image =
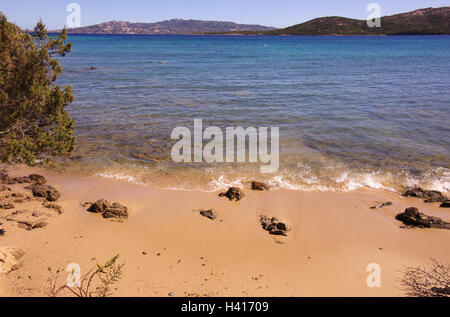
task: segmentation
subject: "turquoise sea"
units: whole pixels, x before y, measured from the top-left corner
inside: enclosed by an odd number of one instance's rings
[[[63,165],[65,170],[122,179],[169,188],[215,190],[232,184],[243,185],[254,179],[267,181],[276,188],[307,190],[351,190],[362,186],[400,190],[405,186],[419,184],[427,188],[450,191],[450,36],[338,37],[194,36],[132,35],[69,35],[74,51],[61,60],[65,71],[57,83],[73,85],[76,100],[67,108],[77,123],[78,149],[74,157]],[[178,126],[193,128],[194,118],[203,119],[204,126],[233,127],[280,127],[281,165],[277,174],[264,175],[259,172],[260,164],[174,164],[170,158],[172,129]]]

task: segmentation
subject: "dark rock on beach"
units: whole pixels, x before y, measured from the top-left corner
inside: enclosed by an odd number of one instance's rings
[[[260,222],[261,224],[263,229],[267,231],[272,235],[278,235],[287,236],[288,227],[285,223],[278,220],[277,218],[265,216],[260,216]]]
[[[428,216],[422,213],[415,207],[406,208],[405,212],[397,215],[396,219],[404,223],[405,225],[414,227],[425,228],[445,229],[450,230],[450,223],[445,222],[440,218]]]
[[[33,229],[43,228],[47,226],[48,225],[47,222],[38,220],[39,221],[20,220],[22,221],[17,221],[18,224],[20,228],[22,228],[28,231],[35,230]]]
[[[245,195],[241,189],[236,187],[231,187],[227,192],[219,194],[220,197],[227,197],[229,200],[234,201],[238,201],[242,200],[245,196]]]
[[[9,181],[9,177],[7,172],[3,170],[1,170],[0,173],[0,182],[3,184],[7,184]]]
[[[14,184],[19,183],[17,184],[31,183],[33,182],[29,176],[23,176],[19,177],[14,177],[10,179],[10,182]]]
[[[215,220],[217,217],[217,213],[213,210],[215,209],[211,209],[209,210],[204,210],[200,211],[200,215],[202,215],[204,217],[208,218],[212,220]]]
[[[9,185],[13,185],[19,183],[30,183],[32,182],[30,178],[28,176],[22,177],[10,177],[8,173],[4,170],[0,172],[0,182],[3,184]]]
[[[62,211],[62,207],[58,205],[46,202],[45,203],[44,201],[43,206],[48,209],[52,209],[56,211],[58,214],[62,214],[63,213]]]
[[[112,203],[110,203],[106,200],[105,199],[101,199],[92,204],[91,205],[88,209],[89,212],[96,213],[101,213],[104,218],[115,219],[121,220],[128,219],[128,208],[116,202]]]
[[[38,211],[18,210],[8,215],[6,218],[7,221],[17,223],[19,227],[29,231],[40,228],[47,227],[48,223],[40,219],[39,218],[43,215]],[[33,220],[29,220],[31,216]]]
[[[128,219],[128,208],[118,203],[114,203],[101,215],[105,218],[110,218],[122,220],[123,219]]]
[[[444,202],[440,205],[440,207],[445,208],[450,208],[450,201],[448,200]]]
[[[36,174],[31,174],[28,176],[10,177],[7,172],[1,170],[0,175],[0,183],[11,185],[18,184],[44,184],[46,183],[46,179],[44,176]]]
[[[269,191],[270,189],[270,188],[267,184],[260,182],[255,181],[253,182],[252,183],[252,190],[257,191]]]
[[[46,182],[47,182],[45,177],[41,175],[35,174],[31,174],[28,176],[31,181],[35,184],[46,184]]]
[[[16,208],[15,207],[15,205],[11,203],[0,203],[0,209],[8,210]]]
[[[31,189],[34,197],[41,197],[47,200],[48,201],[55,201],[59,199],[60,198],[60,194],[54,187],[47,185],[40,184],[36,184],[31,187]]]
[[[438,202],[445,202],[447,199],[441,192],[437,191],[428,191],[427,193],[427,197],[425,200],[425,202],[429,203]]]
[[[409,197],[414,197],[422,199],[426,202],[432,203],[433,202],[445,202],[447,199],[441,192],[432,190],[425,190],[421,188],[416,186],[417,187],[412,187],[405,190],[405,191],[402,196]]]
[[[96,213],[101,213],[105,212],[108,208],[109,207],[109,203],[107,200],[103,199],[101,199],[91,205],[88,209],[89,212]]]

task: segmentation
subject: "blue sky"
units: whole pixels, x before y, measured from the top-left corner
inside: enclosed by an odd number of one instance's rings
[[[81,5],[81,25],[85,26],[113,20],[119,20],[135,22],[154,22],[174,18],[231,21],[240,23],[259,24],[278,27],[284,27],[303,22],[317,17],[335,15],[363,19],[367,18],[366,8],[369,3],[375,2],[381,5],[383,15],[389,15],[427,7],[433,7],[450,6],[450,0],[317,0],[161,0],[0,0],[0,11],[6,14],[9,20],[24,28],[30,28],[41,18],[47,25],[49,29],[57,29],[64,25],[67,17],[66,6],[73,1]]]

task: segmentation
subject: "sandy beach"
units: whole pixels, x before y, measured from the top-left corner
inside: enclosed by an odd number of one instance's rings
[[[48,267],[61,269],[60,283],[64,283],[68,273],[64,270],[69,263],[79,263],[83,274],[96,263],[102,263],[116,254],[120,254],[119,262],[125,262],[123,278],[113,287],[114,296],[257,296],[404,296],[399,280],[403,267],[429,264],[432,257],[443,263],[450,263],[450,231],[434,229],[406,229],[394,216],[409,207],[415,206],[428,215],[450,221],[449,211],[435,203],[425,203],[416,198],[406,198],[395,192],[367,189],[361,189],[350,192],[307,192],[282,190],[256,193],[249,188],[244,189],[246,196],[241,202],[231,202],[217,193],[165,190],[118,180],[60,174],[48,170],[18,166],[6,166],[10,176],[21,176],[36,173],[46,176],[48,182],[62,194],[56,203],[62,207],[61,215],[50,209],[43,210],[41,201],[34,200],[16,205],[13,210],[0,210],[0,222],[6,233],[0,237],[0,247],[15,247],[24,251],[21,267],[0,277],[0,296],[48,296],[50,274]],[[121,203],[129,208],[129,219],[122,223],[104,219],[98,214],[89,213],[82,204],[104,198]],[[18,210],[42,210],[42,215],[49,225],[29,231],[20,228],[15,222],[5,220],[6,215]],[[263,230],[259,222],[259,215],[278,217],[287,223],[290,229],[287,237],[273,236]],[[381,266],[381,288],[369,288],[365,282],[369,274],[366,270],[370,262]],[[199,215],[199,210],[213,208],[219,216],[214,221]],[[30,191],[23,188],[28,184],[9,185],[12,191],[30,195]],[[391,200],[393,205],[374,210],[369,207]]]

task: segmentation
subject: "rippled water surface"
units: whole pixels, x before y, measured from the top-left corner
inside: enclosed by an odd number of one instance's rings
[[[62,60],[64,73],[59,83],[73,85],[76,101],[68,107],[77,124],[78,147],[75,159],[64,165],[68,169],[111,177],[117,177],[174,188],[196,188],[210,190],[255,179],[265,180],[280,188],[315,190],[349,190],[362,186],[400,190],[402,186],[418,183],[429,188],[450,190],[450,36],[376,37],[286,37],[99,35],[71,35],[74,51]],[[277,175],[262,175],[259,171],[260,164],[174,164],[170,158],[172,129],[178,126],[193,128],[193,118],[202,118],[204,126],[280,127],[281,165]]]

